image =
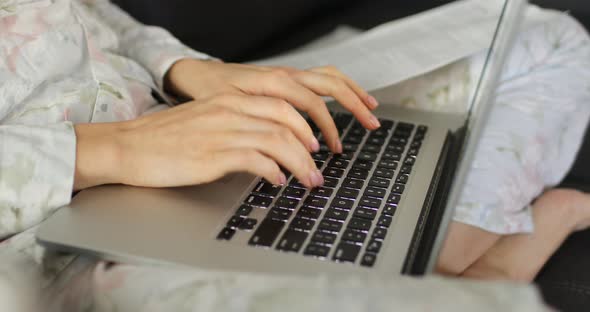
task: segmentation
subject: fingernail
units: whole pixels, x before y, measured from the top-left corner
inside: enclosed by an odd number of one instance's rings
[[[375,97],[374,97],[370,95],[368,95],[367,100],[369,104],[372,108],[375,108],[379,106],[379,104]]]
[[[371,115],[370,118],[370,122],[375,128],[379,128],[381,125],[377,118],[373,115]]]
[[[285,174],[281,172],[282,173],[279,173],[278,177],[279,185],[285,185],[287,181]]]
[[[320,186],[324,184],[324,179],[320,171],[321,170],[316,170],[312,172],[310,178],[311,182],[311,186],[314,187]]]
[[[342,153],[343,151],[342,143],[341,143],[339,139],[336,144],[336,153]]]
[[[312,141],[311,142],[310,147],[313,152],[318,152],[320,149],[320,145],[317,139],[318,138],[313,137]]]

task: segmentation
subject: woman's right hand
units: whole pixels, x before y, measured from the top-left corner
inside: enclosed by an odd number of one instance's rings
[[[138,186],[161,187],[191,185],[211,182],[231,172],[247,172],[261,176],[274,184],[285,184],[286,178],[279,166],[286,168],[306,187],[312,188],[323,184],[323,178],[309,153],[319,149],[319,144],[307,122],[293,107],[283,100],[260,96],[219,95],[194,103],[189,102],[173,108],[141,117],[132,121],[98,124],[79,124],[75,126],[77,138],[77,153],[75,183],[73,187],[77,190],[100,184],[119,183]]]

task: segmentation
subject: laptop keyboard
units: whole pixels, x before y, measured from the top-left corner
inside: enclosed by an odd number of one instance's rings
[[[342,137],[343,154],[331,154],[316,125],[310,122],[314,134],[319,137],[321,147],[319,152],[312,154],[317,166],[323,173],[325,181],[324,186],[308,190],[286,171],[288,182],[285,186],[273,185],[261,178],[216,238],[222,240],[231,240],[237,230],[249,232],[249,245],[270,248],[283,252],[299,253],[306,256],[339,262],[347,262],[369,267],[374,265],[391,225],[403,193],[412,173],[412,169],[427,130],[426,126],[381,119],[381,128],[370,133],[348,113],[331,113]],[[263,211],[264,218],[250,217],[255,209]]]

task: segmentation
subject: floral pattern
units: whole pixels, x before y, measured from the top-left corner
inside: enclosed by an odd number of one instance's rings
[[[460,307],[466,310],[489,311],[505,310],[534,311],[545,310],[536,291],[527,286],[454,280],[430,277],[424,279],[376,277],[353,278],[274,276],[107,263],[79,256],[52,253],[34,243],[35,226],[71,198],[75,158],[75,135],[72,125],[77,123],[118,121],[134,118],[145,112],[166,108],[151,96],[153,90],[166,98],[162,91],[162,79],[169,67],[181,57],[205,58],[209,56],[188,49],[163,29],[141,25],[107,0],[0,0],[0,238],[5,238],[0,244],[0,306],[7,311],[22,311],[39,302],[45,311],[206,311],[258,311],[323,310],[327,307],[343,311],[372,310],[455,310]],[[497,94],[492,117],[481,144],[455,219],[499,233],[509,233],[533,230],[528,203],[545,188],[557,184],[572,163],[590,113],[590,45],[587,34],[571,17],[556,12],[554,18],[536,27],[523,30],[510,58]],[[465,107],[448,107],[457,96],[463,96],[471,81],[470,70],[483,56],[476,56],[407,83],[408,91],[400,104],[423,109],[455,111]]]

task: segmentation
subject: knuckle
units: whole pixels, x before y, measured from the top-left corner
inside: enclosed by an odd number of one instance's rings
[[[283,141],[292,139],[292,134],[290,130],[288,128],[280,126],[275,133],[279,136],[277,137]]]
[[[294,109],[289,103],[283,100],[276,100],[275,107],[279,116],[288,116],[293,114],[295,110]]]
[[[269,73],[269,78],[273,81],[277,81],[283,80],[289,78],[289,74],[287,70],[282,68],[273,68]]]

